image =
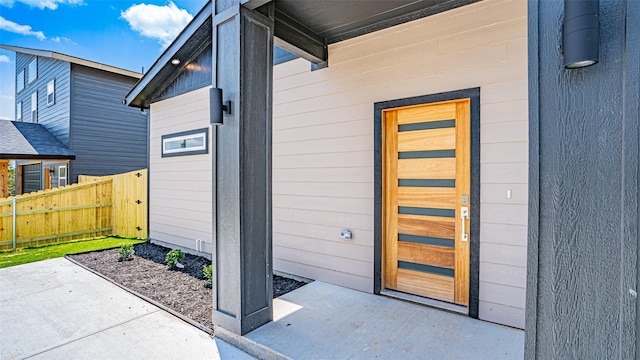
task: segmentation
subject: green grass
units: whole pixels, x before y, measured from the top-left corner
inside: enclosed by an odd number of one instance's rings
[[[0,252],[0,268],[4,268],[48,259],[62,257],[68,254],[75,254],[85,252],[115,248],[119,247],[124,244],[136,244],[145,242],[145,240],[132,239],[115,237],[108,237],[104,238],[92,239],[33,247],[28,247],[15,252],[7,251]]]

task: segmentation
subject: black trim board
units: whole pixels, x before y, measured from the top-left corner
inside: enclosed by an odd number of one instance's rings
[[[478,318],[479,294],[480,227],[480,87],[454,91],[374,103],[374,237],[374,293],[379,295],[381,291],[382,269],[382,165],[383,160],[382,137],[382,111],[385,109],[408,106],[467,98],[470,98],[471,154],[471,172],[470,181],[471,191],[470,248],[469,305],[469,317]]]

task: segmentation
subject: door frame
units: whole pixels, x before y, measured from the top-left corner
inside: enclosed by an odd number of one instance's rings
[[[382,290],[383,243],[382,218],[383,196],[383,164],[384,160],[383,137],[383,110],[387,109],[468,98],[470,99],[470,125],[471,129],[470,150],[470,198],[470,226],[469,301],[468,313],[470,317],[478,318],[479,290],[480,228],[480,87],[440,93],[379,102],[374,103],[374,293],[379,295]]]

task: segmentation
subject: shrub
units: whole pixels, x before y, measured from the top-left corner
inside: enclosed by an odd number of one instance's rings
[[[204,284],[205,287],[207,288],[211,288],[212,286],[212,265],[203,265],[203,275],[205,279]]]
[[[185,255],[180,249],[176,249],[168,252],[165,258],[165,261],[169,268],[170,269],[175,269],[179,267],[184,267],[179,263],[184,259]]]
[[[132,260],[135,252],[133,245],[134,244],[124,244],[119,248],[118,252],[120,256],[118,261],[127,261]]]

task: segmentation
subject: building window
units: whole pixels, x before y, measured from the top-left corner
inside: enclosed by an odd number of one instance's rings
[[[65,166],[60,166],[58,169],[59,176],[58,177],[58,186],[61,187],[66,186],[67,184],[67,167]]]
[[[37,58],[35,58],[29,63],[28,70],[28,83],[31,83],[37,79]]]
[[[19,101],[16,105],[16,120],[18,121],[22,121],[22,101]]]
[[[178,156],[202,154],[208,154],[208,128],[204,128],[183,132],[170,134],[162,136],[162,157]]]
[[[19,92],[23,90],[24,88],[25,73],[23,68],[18,74],[16,79],[17,83],[16,86],[17,92]]]
[[[47,84],[47,105],[50,106],[54,104],[55,104],[55,80],[56,79],[52,80]]]
[[[38,121],[37,115],[38,105],[38,100],[37,91],[32,94],[31,99],[31,122],[37,123]]]

